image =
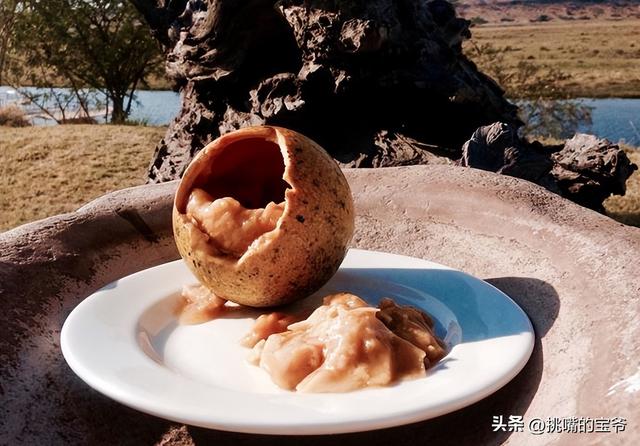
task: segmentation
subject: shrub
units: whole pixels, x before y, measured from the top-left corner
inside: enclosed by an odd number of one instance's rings
[[[537,136],[549,136],[557,138],[565,138],[572,135],[580,124],[590,125],[591,121],[591,109],[581,101],[571,99],[565,88],[567,81],[571,80],[569,75],[557,69],[545,67],[528,61],[535,58],[531,55],[518,62],[516,66],[511,67],[505,62],[504,53],[504,48],[488,44],[473,44],[468,54],[486,74],[493,78],[505,91],[508,97],[518,104],[520,117],[525,124],[523,131],[524,135]]]
[[[59,122],[61,123],[59,124],[96,124],[97,122],[95,119],[89,116],[81,116],[79,117],[69,118],[65,118]]]
[[[488,23],[488,21],[482,17],[478,16],[474,17],[470,20],[471,24],[471,26],[482,25]]]
[[[532,22],[547,22],[552,20],[552,19],[549,15],[543,14],[541,16],[540,14],[537,18],[529,20]]]
[[[145,117],[141,118],[135,119],[128,119],[121,125],[140,126],[144,126],[146,127],[151,125],[150,122],[149,118]]]
[[[0,107],[0,126],[17,127],[24,127],[32,125],[24,112],[24,111],[15,105],[8,105],[10,106]]]

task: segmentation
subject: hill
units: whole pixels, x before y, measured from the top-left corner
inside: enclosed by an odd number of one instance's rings
[[[455,4],[458,14],[472,21],[476,24],[516,24],[559,21],[569,22],[573,21],[600,20],[620,20],[633,18],[640,19],[640,2],[635,0],[496,0],[459,0],[450,2]]]

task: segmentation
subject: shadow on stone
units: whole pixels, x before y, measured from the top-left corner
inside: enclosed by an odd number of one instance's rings
[[[553,324],[559,312],[560,302],[558,295],[554,287],[548,283],[538,279],[523,277],[502,277],[485,279],[485,281],[491,284],[502,291],[514,300],[528,315],[534,327],[538,339],[544,337]]]
[[[57,369],[59,375],[56,385],[65,388],[63,393],[64,402],[51,403],[51,409],[57,432],[62,438],[61,444],[124,445],[156,444],[170,428],[174,423],[134,410],[104,396],[90,388],[69,370],[68,366],[62,360]],[[40,407],[45,406],[41,402]],[[51,436],[52,440],[56,437]]]

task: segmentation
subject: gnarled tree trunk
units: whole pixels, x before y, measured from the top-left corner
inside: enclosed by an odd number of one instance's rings
[[[319,142],[340,162],[349,163],[396,149],[399,143],[411,146],[409,158],[420,159],[425,147],[438,147],[452,157],[459,155],[461,146],[478,126],[497,121],[518,124],[515,107],[504,99],[502,90],[461,53],[461,41],[469,36],[468,21],[457,18],[453,7],[445,0],[228,0],[196,1],[132,0],[145,17],[159,41],[165,46],[167,73],[182,94],[182,107],[157,149],[149,171],[149,179],[155,182],[178,178],[197,151],[221,134],[246,125],[259,124],[282,125],[304,133]]]

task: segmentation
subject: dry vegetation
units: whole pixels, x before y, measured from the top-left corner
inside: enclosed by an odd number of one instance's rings
[[[519,25],[485,25],[472,28],[473,40],[464,45],[483,44],[490,44],[502,50],[506,67],[515,68],[519,61],[525,60],[543,67],[556,68],[571,76],[563,85],[573,97],[640,97],[640,19],[616,21],[606,20],[574,21],[564,21]]]
[[[604,202],[605,208],[608,215],[616,220],[626,224],[640,227],[640,171],[635,171],[626,183],[627,189],[625,196],[612,196]],[[640,150],[636,149],[630,149],[626,151],[632,162],[640,167]]]
[[[15,127],[26,127],[31,125],[24,112],[18,106],[14,105],[9,105],[11,106],[0,107],[0,126]]]
[[[156,144],[164,134],[165,129],[160,127],[93,125],[67,125],[63,126],[17,128],[0,127],[0,232],[27,222],[64,212],[72,211],[92,199],[111,191],[144,183],[145,171]]]

